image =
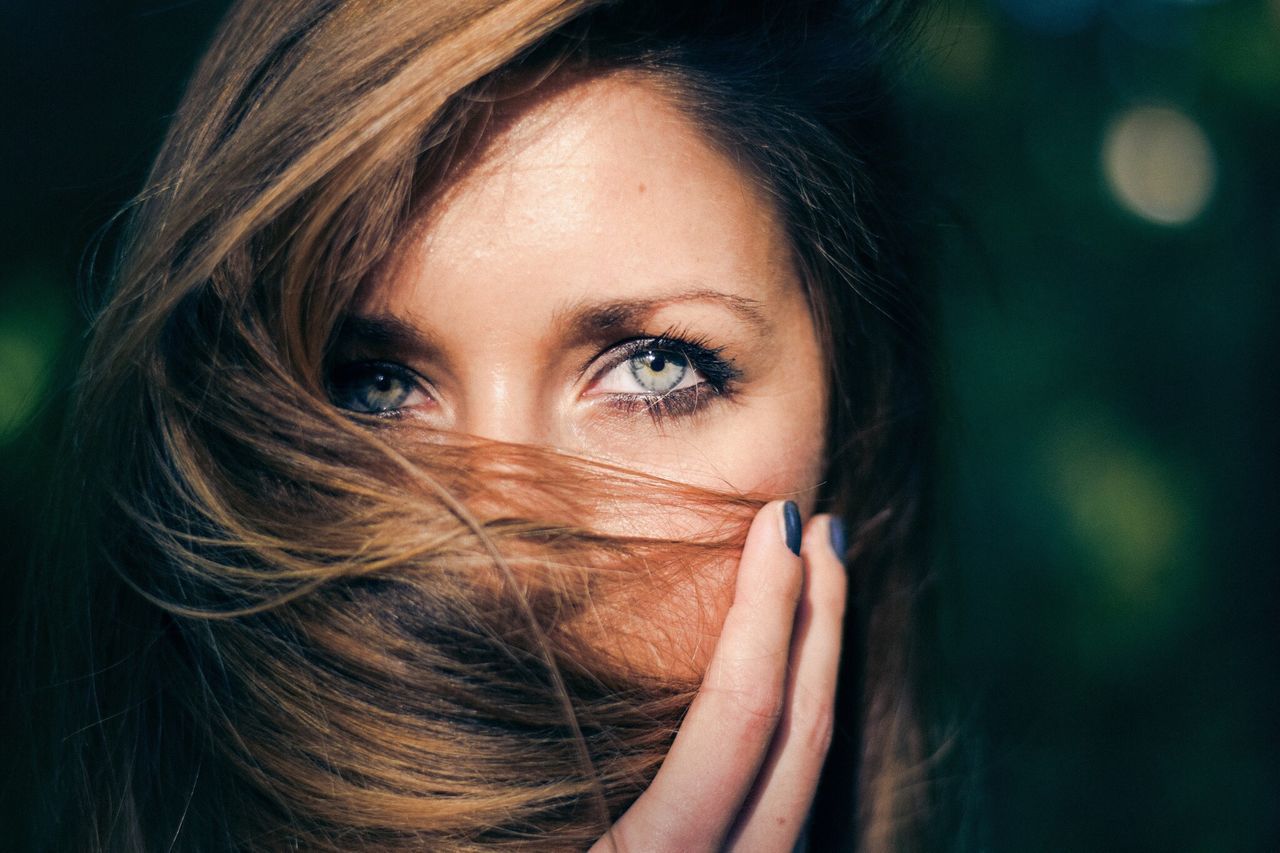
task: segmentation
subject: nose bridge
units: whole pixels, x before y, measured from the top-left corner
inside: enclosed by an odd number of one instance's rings
[[[464,383],[463,398],[458,415],[457,430],[478,437],[511,443],[553,445],[555,441],[554,417],[531,367],[521,362],[507,363],[490,363],[468,374]]]

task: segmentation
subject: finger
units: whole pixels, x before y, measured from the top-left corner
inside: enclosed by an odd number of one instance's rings
[[[835,697],[847,587],[846,572],[832,545],[830,516],[819,516],[810,521],[804,536],[805,585],[796,618],[784,712],[762,771],[731,836],[729,849],[743,851],[792,851],[807,818],[832,736]]]
[[[802,562],[786,545],[786,514],[782,501],[767,504],[752,521],[739,566],[734,597],[704,681],[670,750],[653,782],[592,850],[601,851],[678,850],[695,851],[720,849],[757,777],[782,712],[788,659],[797,605],[803,581]],[[798,539],[798,517],[792,503],[790,512],[794,517]]]

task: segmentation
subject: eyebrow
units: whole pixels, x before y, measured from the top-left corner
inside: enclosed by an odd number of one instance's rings
[[[766,334],[771,327],[761,301],[709,288],[698,287],[651,297],[573,303],[554,312],[553,323],[581,339],[597,338],[624,329],[635,328],[659,310],[670,305],[688,302],[710,302],[722,305],[759,334]],[[343,318],[336,337],[336,348],[365,346],[416,356],[425,360],[441,357],[443,350],[426,331],[412,321],[388,314],[364,315],[352,313]]]
[[[687,302],[713,302],[724,306],[759,333],[767,332],[770,325],[762,304],[759,300],[702,287],[696,287],[676,292],[647,298],[620,299],[601,302],[579,303],[568,306],[556,314],[556,321],[562,325],[588,335],[607,333],[623,327],[633,327],[668,305]]]
[[[363,347],[392,352],[427,360],[437,357],[442,351],[432,337],[416,324],[390,314],[364,315],[350,313],[343,319],[336,334],[334,349]]]

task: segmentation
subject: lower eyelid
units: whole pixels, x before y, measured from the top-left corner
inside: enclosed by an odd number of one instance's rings
[[[716,390],[704,382],[662,395],[654,395],[611,393],[603,396],[605,404],[624,414],[646,414],[659,418],[692,416],[704,411],[716,403],[729,399],[733,393],[728,390]]]

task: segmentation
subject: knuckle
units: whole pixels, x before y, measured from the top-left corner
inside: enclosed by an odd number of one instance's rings
[[[833,708],[824,707],[805,721],[801,734],[802,742],[810,753],[819,757],[824,757],[829,750],[833,739],[835,724]]]
[[[735,692],[736,698],[744,714],[776,723],[782,715],[784,702],[784,692],[780,681],[765,679],[751,680],[741,684]]]
[[[738,713],[745,716],[757,716],[777,720],[781,715],[784,703],[784,684],[788,655],[788,649],[762,649],[737,656],[726,656],[714,661],[705,678],[702,689],[719,695],[729,713]]]
[[[833,702],[798,692],[794,700],[789,727],[789,735],[795,738],[803,750],[818,757],[825,756],[829,749],[834,735],[835,721]]]
[[[735,714],[737,726],[741,728],[745,738],[751,738],[771,733],[776,727],[783,714],[783,697],[781,689],[774,685],[762,682],[723,688],[729,706]]]

